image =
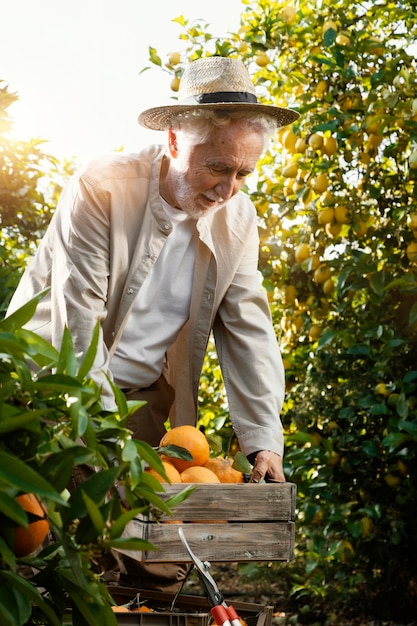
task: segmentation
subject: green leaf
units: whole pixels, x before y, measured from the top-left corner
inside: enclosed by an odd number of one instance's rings
[[[27,346],[28,355],[39,365],[43,367],[47,366],[52,367],[58,361],[59,355],[58,351],[45,339],[33,332],[26,329],[20,329],[16,331],[16,336],[23,339]]]
[[[151,47],[149,47],[149,57],[150,61],[156,65],[161,66],[162,66],[162,62],[160,58],[157,53],[156,49]]]
[[[15,487],[25,493],[34,493],[40,496],[44,496],[56,502],[65,506],[65,502],[61,497],[46,480],[29,466],[16,457],[4,452],[0,452],[0,479],[6,483]]]
[[[38,423],[40,417],[45,416],[45,409],[41,409],[43,410],[27,411],[4,418],[0,414],[0,433],[6,433],[11,432],[32,426],[33,422]]]
[[[143,441],[135,440],[136,447],[138,456],[149,465],[154,468],[163,470],[162,462],[159,455],[152,446],[147,443]]]
[[[371,274],[370,279],[369,277],[369,282],[372,289],[377,295],[382,296],[384,292],[385,274],[383,271],[382,271],[375,273]]]
[[[66,519],[70,519],[81,518],[85,516],[87,512],[87,508],[84,499],[84,493],[95,501],[99,506],[103,503],[109,491],[113,486],[121,470],[121,467],[112,467],[112,468],[95,473],[84,481],[73,491],[70,502],[70,508],[62,512]]]
[[[109,534],[111,539],[115,539],[121,536],[127,524],[132,520],[142,513],[144,509],[142,508],[137,508],[131,509],[127,511],[121,515],[115,520],[112,523]]]
[[[98,534],[102,533],[104,528],[105,522],[99,508],[96,504],[93,499],[88,496],[85,492],[82,492],[82,497],[86,507],[88,515],[92,522],[94,527]]]
[[[189,451],[182,447],[172,444],[168,445],[159,447],[157,449],[158,454],[163,454],[170,457],[175,458],[191,461],[193,460],[193,458]]]
[[[74,377],[61,373],[56,374],[49,374],[41,377],[36,381],[34,383],[34,387],[42,390],[46,392],[48,391],[57,391],[59,392],[73,394],[79,391],[89,394],[94,394],[94,390],[84,385]]]
[[[81,365],[78,371],[78,379],[82,380],[87,377],[94,364],[94,361],[97,353],[97,349],[100,337],[101,331],[101,326],[98,321],[94,329],[91,341],[86,352]]]
[[[195,491],[196,487],[195,485],[189,485],[176,494],[170,497],[165,501],[170,510],[173,509],[185,500]]]
[[[51,626],[61,626],[61,621],[50,606],[45,601],[40,593],[31,583],[21,576],[13,572],[9,572],[4,570],[0,570],[0,577],[10,584],[12,588],[17,590],[21,595],[25,597],[27,601],[37,606],[47,618]]]
[[[145,540],[138,538],[131,537],[127,538],[120,537],[122,538],[116,538],[109,541],[104,542],[105,547],[108,548],[123,549],[137,551],[159,550],[160,548],[149,542]]]
[[[9,569],[14,571],[16,567],[16,558],[9,546],[0,535],[0,554],[2,559]]]
[[[32,606],[30,600],[22,593],[10,586],[2,584],[0,587],[0,623],[4,626],[22,626],[27,623],[32,612]]]
[[[244,474],[250,474],[252,471],[252,466],[246,456],[241,451],[237,451],[234,457],[232,467],[238,471],[242,472]]]
[[[126,462],[129,462],[136,458],[138,454],[137,447],[134,441],[130,440],[126,441],[123,447],[122,452],[122,460]]]
[[[65,374],[68,376],[76,376],[78,363],[74,351],[72,337],[67,327],[65,326],[62,339],[61,347],[57,364],[57,374]]]
[[[12,314],[0,320],[0,330],[4,332],[12,332],[19,329],[31,320],[34,315],[37,306],[39,302],[49,291],[49,289],[45,289]]]
[[[323,38],[323,42],[326,47],[330,47],[335,41],[337,35],[337,31],[332,28],[328,28],[325,32]]]
[[[26,513],[18,503],[15,498],[8,495],[3,491],[0,491],[0,510],[2,514],[17,524],[23,526],[28,526],[28,518]]]

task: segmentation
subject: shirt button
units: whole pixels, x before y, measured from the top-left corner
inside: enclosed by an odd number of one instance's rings
[[[132,295],[134,291],[133,288],[129,288],[127,291],[128,296],[129,295]]]
[[[163,226],[164,230],[170,230],[170,226],[171,227],[169,223],[165,223]]]

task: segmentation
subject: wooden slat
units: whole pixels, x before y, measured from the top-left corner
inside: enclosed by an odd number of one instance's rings
[[[173,510],[174,514],[172,519],[179,519],[183,521],[206,520],[255,521],[295,521],[295,509],[296,485],[292,483],[267,483],[263,484],[202,484],[196,485],[195,490],[186,500]],[[165,500],[183,489],[184,485],[173,484],[166,487],[166,493],[161,496]],[[164,517],[169,520],[169,515]]]
[[[150,562],[191,562],[190,558],[179,538],[178,527],[182,526],[188,542],[195,553],[200,559],[215,562],[273,561],[287,561],[293,558],[295,527],[293,522],[270,523],[258,522],[239,522],[222,524],[198,523],[179,524],[149,523],[134,519],[130,524],[125,535],[143,538],[158,546],[159,550],[141,553],[121,550],[121,552],[135,559]]]

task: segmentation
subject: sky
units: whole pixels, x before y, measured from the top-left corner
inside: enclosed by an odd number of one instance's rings
[[[137,122],[138,114],[146,108],[170,103],[174,94],[169,88],[171,77],[155,66],[147,72],[140,73],[145,66],[149,66],[148,53],[149,46],[156,48],[164,62],[171,51],[185,52],[185,44],[178,38],[183,29],[172,20],[182,14],[191,22],[197,19],[210,24],[209,32],[221,37],[239,29],[243,4],[238,0],[0,0],[2,22],[0,33],[0,87],[8,86],[9,90],[18,94],[20,100],[9,108],[9,113],[14,123],[14,136],[27,141],[35,137],[46,140],[43,150],[59,158],[73,158],[78,162],[118,149],[137,151],[149,142],[165,140],[159,132],[142,129]]]

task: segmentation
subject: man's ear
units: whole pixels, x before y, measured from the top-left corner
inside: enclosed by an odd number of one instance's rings
[[[173,158],[176,158],[178,154],[178,150],[176,133],[175,132],[171,127],[168,132],[168,146],[170,154]]]

